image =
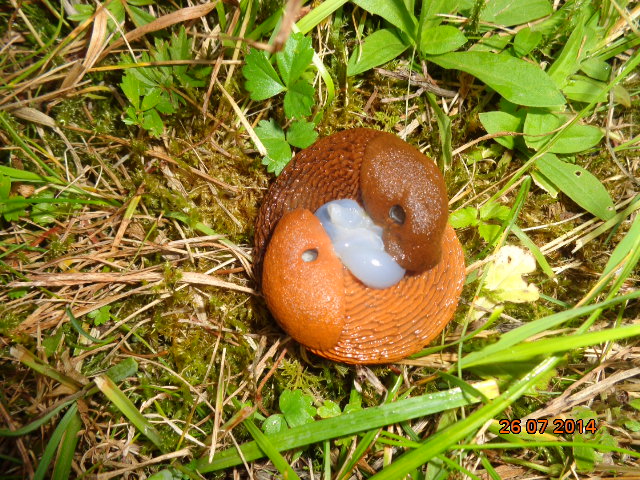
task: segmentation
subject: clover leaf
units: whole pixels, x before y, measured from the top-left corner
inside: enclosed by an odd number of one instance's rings
[[[278,73],[267,56],[266,52],[252,49],[246,58],[246,63],[242,70],[244,76],[246,80],[245,86],[253,100],[265,100],[285,91],[284,106],[286,118],[302,118],[310,115],[314,102],[315,88],[304,75],[312,60],[314,51],[311,45],[311,39],[303,36],[300,32],[290,36],[282,51],[274,55],[278,69]]]
[[[272,119],[261,121],[255,131],[267,151],[267,155],[262,159],[262,164],[266,165],[268,171],[278,176],[291,159],[292,155],[291,145],[300,148],[305,148],[312,144],[317,138],[317,132],[315,132],[313,123],[304,121],[297,121],[292,124],[287,131],[286,136],[282,128]]]
[[[316,414],[316,408],[312,406],[313,400],[309,395],[305,395],[299,390],[286,390],[282,392],[279,401],[279,406],[289,426],[294,427],[306,424],[313,422],[313,418]]]

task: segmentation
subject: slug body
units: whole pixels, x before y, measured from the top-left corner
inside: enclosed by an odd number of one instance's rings
[[[254,256],[254,273],[262,288],[268,307],[282,328],[311,351],[327,358],[347,363],[383,363],[395,361],[418,351],[442,331],[455,312],[465,276],[463,251],[453,229],[448,225],[447,196],[443,178],[436,165],[413,147],[394,135],[374,130],[358,128],[341,132],[322,139],[296,155],[269,189],[256,221]],[[368,287],[344,266],[324,226],[326,218],[319,209],[331,201],[349,199],[358,203],[377,226],[386,252],[406,273],[396,285]]]

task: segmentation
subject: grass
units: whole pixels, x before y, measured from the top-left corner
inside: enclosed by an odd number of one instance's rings
[[[137,475],[157,479],[245,477],[417,479],[462,478],[636,478],[640,471],[638,374],[640,221],[638,31],[639,7],[628,1],[492,2],[327,1],[302,5],[246,0],[193,6],[114,0],[99,7],[60,8],[48,2],[16,4],[0,13],[0,461],[0,478],[112,478]],[[443,337],[419,354],[393,365],[351,367],[323,360],[304,351],[277,328],[255,288],[251,271],[252,226],[266,187],[296,149],[323,135],[360,125],[396,133],[437,160],[446,177],[453,223],[466,251],[467,281],[459,309]],[[495,262],[507,246],[523,247],[506,269]]]

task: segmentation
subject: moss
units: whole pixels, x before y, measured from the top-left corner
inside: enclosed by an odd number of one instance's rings
[[[7,311],[4,307],[0,307],[0,335],[5,336],[10,338],[14,336],[14,331],[26,317],[17,314],[11,311]],[[26,340],[26,338],[21,339],[19,338],[14,338],[14,340]]]

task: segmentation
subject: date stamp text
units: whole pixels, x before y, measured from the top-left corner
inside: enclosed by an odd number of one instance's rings
[[[523,421],[520,419],[499,419],[500,428],[499,434],[518,434],[522,433],[533,434],[551,433],[556,435],[594,433],[598,432],[598,426],[595,419],[584,420],[564,419],[553,419],[551,422],[547,419],[530,419]],[[550,432],[546,432],[548,428],[552,428]]]

